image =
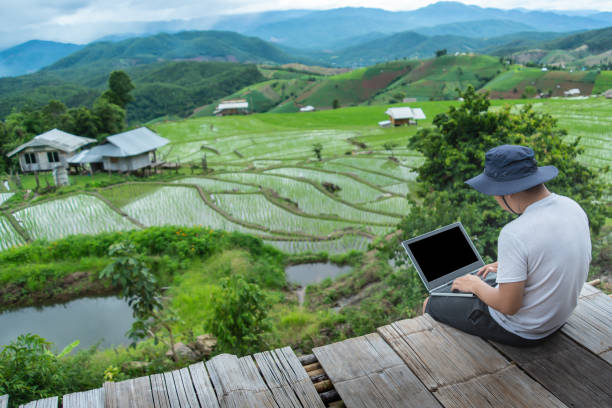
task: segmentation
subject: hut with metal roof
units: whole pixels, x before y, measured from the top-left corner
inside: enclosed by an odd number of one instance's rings
[[[165,145],[170,142],[144,126],[136,129],[107,137],[105,143],[82,152],[69,160],[69,164],[82,164],[89,163],[94,170],[102,169],[108,171],[128,172],[150,167],[157,164],[156,149]]]
[[[218,105],[213,113],[218,116],[235,115],[244,114],[248,114],[249,104],[245,99],[237,99],[235,100],[229,100],[223,101]]]
[[[424,112],[420,108],[400,107],[394,107],[389,109],[384,113],[389,116],[389,120],[393,126],[397,126],[411,124],[417,125],[417,120],[426,119]]]
[[[8,158],[18,154],[20,166],[23,172],[30,172],[51,171],[65,163],[83,147],[88,144],[96,142],[95,139],[78,136],[67,133],[57,129],[54,129],[36,136],[28,142],[23,144],[7,154]]]

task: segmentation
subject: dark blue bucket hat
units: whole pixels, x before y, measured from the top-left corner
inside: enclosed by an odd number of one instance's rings
[[[485,169],[483,173],[466,181],[467,184],[482,193],[489,195],[497,195],[501,196],[515,193],[526,190],[537,185],[548,181],[556,177],[559,170],[553,166],[538,167],[532,148],[516,145],[502,145],[491,149],[485,154]]]

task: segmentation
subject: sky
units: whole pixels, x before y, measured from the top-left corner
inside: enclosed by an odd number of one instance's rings
[[[78,43],[86,43],[110,34],[141,32],[145,31],[148,23],[163,21],[192,21],[200,29],[206,29],[213,25],[220,15],[255,12],[271,10],[304,9],[329,9],[341,7],[363,7],[380,8],[392,11],[412,10],[437,2],[428,0],[169,0],[0,0],[0,50],[33,39]],[[612,1],[608,0],[520,0],[464,0],[463,3],[504,9],[520,8],[548,10],[587,10],[612,11]]]

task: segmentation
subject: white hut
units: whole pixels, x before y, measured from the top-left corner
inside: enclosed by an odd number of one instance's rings
[[[69,160],[70,164],[79,164],[90,163],[93,168],[103,169],[107,171],[115,171],[124,172],[137,170],[151,166],[157,162],[156,155],[156,149],[167,144],[169,141],[145,127],[136,129],[111,136],[106,138],[107,143],[95,147],[85,151]]]
[[[77,136],[62,131],[57,129],[53,129],[35,137],[30,141],[18,147],[6,155],[10,157],[18,153],[20,166],[23,172],[29,172],[50,171],[66,162],[85,145],[96,142],[94,139]]]

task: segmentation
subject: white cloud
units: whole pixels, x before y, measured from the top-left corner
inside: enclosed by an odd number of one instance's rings
[[[209,28],[217,15],[254,12],[270,10],[303,9],[326,9],[349,6],[360,7],[382,8],[395,11],[416,9],[435,2],[431,0],[355,0],[217,0],[72,0],[0,0],[0,49],[32,39],[42,39],[68,42],[85,43],[106,35],[117,33],[134,33],[145,32],[148,23],[166,21],[181,21],[192,22],[193,28],[204,29]],[[465,3],[483,7],[545,9],[586,9],[612,11],[612,2],[605,0],[585,0],[578,2],[571,0],[512,0],[465,0]]]

